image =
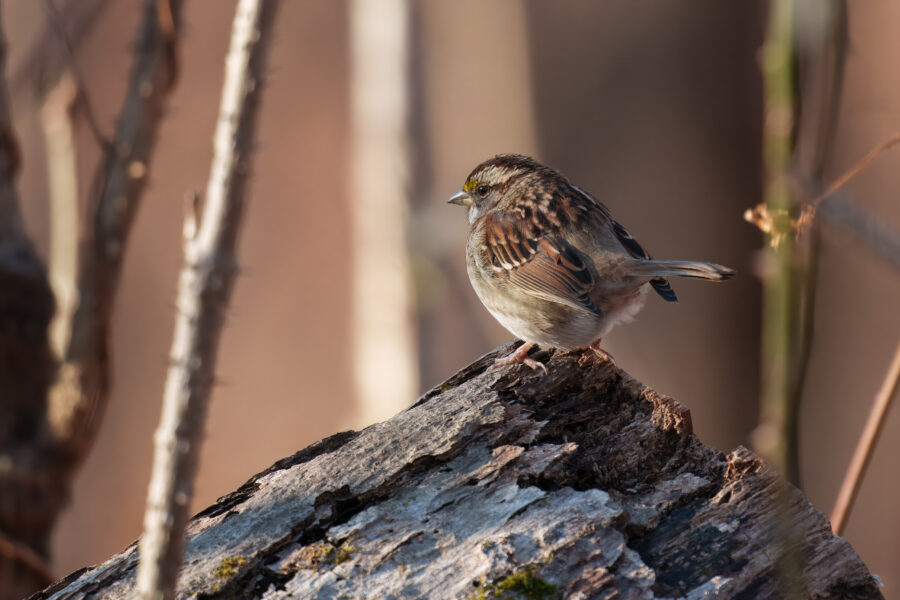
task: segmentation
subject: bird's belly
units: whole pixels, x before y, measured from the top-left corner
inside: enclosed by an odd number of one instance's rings
[[[515,290],[502,288],[477,277],[472,277],[473,287],[484,305],[492,315],[503,327],[522,340],[537,343],[541,346],[568,349],[588,346],[598,337],[597,332],[603,329],[606,318]]]
[[[606,308],[602,316],[538,297],[524,292],[498,285],[477,275],[470,277],[477,295],[487,309],[502,326],[520,339],[547,347],[570,349],[585,347],[606,335],[617,323],[631,321],[642,307],[648,288],[646,284]]]
[[[487,307],[492,315],[509,331],[522,340],[536,343],[544,347],[567,349],[586,347],[599,337],[598,332],[604,329],[606,318],[593,315],[550,302],[538,301],[550,305],[538,316],[531,314],[522,315],[519,311],[504,312],[495,308]]]

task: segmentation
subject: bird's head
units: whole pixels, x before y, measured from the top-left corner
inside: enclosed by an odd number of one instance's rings
[[[462,189],[452,196],[447,202],[469,208],[468,218],[471,225],[484,213],[496,207],[502,208],[504,203],[521,191],[522,187],[527,186],[530,179],[550,175],[556,175],[555,171],[544,166],[527,156],[506,154],[496,156],[476,166],[467,178]]]

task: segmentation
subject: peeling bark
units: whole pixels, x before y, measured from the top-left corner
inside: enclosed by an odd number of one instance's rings
[[[690,412],[676,402],[654,392],[590,353],[556,353],[546,357],[549,376],[520,366],[487,371],[495,355],[511,350],[506,346],[468,366],[389,421],[327,438],[275,464],[194,517],[188,526],[185,559],[178,583],[179,597],[218,598],[421,598],[527,597],[532,598],[771,598],[780,596],[771,531],[778,479],[753,453],[741,447],[727,455],[702,445],[692,433]],[[802,582],[810,598],[881,598],[877,584],[848,543],[830,532],[827,520],[794,488],[786,505],[805,563]],[[77,572],[32,598],[132,598],[138,547],[133,545],[101,565]]]

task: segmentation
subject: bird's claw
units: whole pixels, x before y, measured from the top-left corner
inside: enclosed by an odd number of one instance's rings
[[[520,362],[522,362],[534,370],[542,370],[544,373],[544,375],[549,375],[549,372],[545,364],[533,359],[529,358],[525,358]]]
[[[608,352],[600,347],[601,340],[598,339],[588,347],[592,350],[604,361],[610,362],[613,366],[617,366],[614,357]]]
[[[542,363],[527,356],[530,350],[534,344],[530,344],[526,343],[519,347],[516,351],[509,355],[495,360],[492,368],[496,369],[517,363],[523,363],[534,370],[542,370],[546,376],[549,374],[547,367]]]

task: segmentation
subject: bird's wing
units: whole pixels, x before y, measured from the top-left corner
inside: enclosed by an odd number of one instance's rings
[[[538,235],[537,230],[528,223],[518,220],[508,213],[496,212],[483,216],[475,226],[482,227],[489,264],[511,284],[533,295],[564,304],[602,316],[604,312],[594,304],[588,295],[595,285],[595,279],[584,255],[561,237],[549,235]]]
[[[619,223],[613,219],[608,209],[600,202],[579,187],[569,184],[570,189],[582,200],[582,206],[588,206],[588,210],[601,217],[601,219],[609,224],[618,240],[629,255],[637,259],[652,260],[650,256],[630,233]],[[666,278],[655,278],[649,282],[659,296],[668,302],[677,302],[677,296]]]
[[[611,224],[614,232],[618,240],[626,250],[632,257],[647,260],[651,260],[650,256],[626,229],[618,222],[611,220]],[[655,278],[649,282],[654,289],[662,298],[668,302],[677,302],[677,296],[668,281],[664,278]]]

